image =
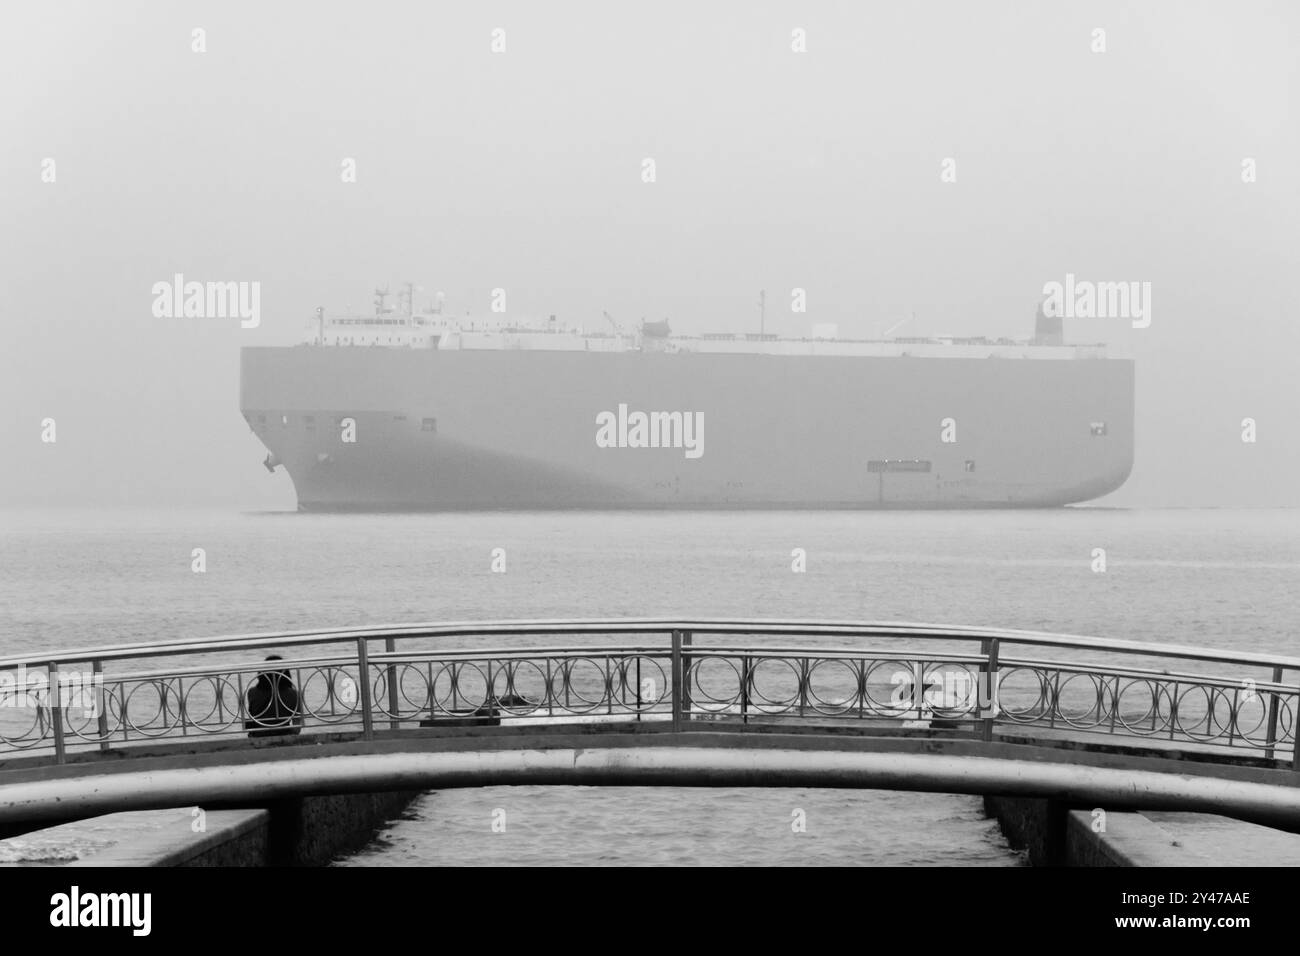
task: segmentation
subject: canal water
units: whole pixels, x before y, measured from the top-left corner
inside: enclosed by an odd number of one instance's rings
[[[0,653],[179,637],[356,624],[491,618],[641,616],[760,616],[971,623],[1300,655],[1300,511],[1140,511],[1081,508],[1046,511],[951,513],[509,513],[434,515],[314,515],[177,511],[0,511]],[[429,864],[588,863],[1018,865],[1019,861],[974,798],[948,795],[810,790],[526,788],[464,790],[427,794],[346,864]],[[806,572],[793,572],[796,548],[805,554]],[[206,571],[194,573],[195,549],[202,548]]]

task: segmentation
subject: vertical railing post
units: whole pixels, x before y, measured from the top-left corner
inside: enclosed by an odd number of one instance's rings
[[[177,717],[180,721],[181,736],[187,735],[188,710],[186,703],[186,696],[184,691],[183,676],[177,676],[176,681]]]
[[[799,717],[806,717],[806,713],[808,698],[808,690],[810,679],[810,672],[809,661],[806,657],[800,659],[799,686]]]
[[[1119,712],[1119,704],[1121,693],[1119,682],[1119,676],[1118,674],[1113,677],[1111,685],[1110,720],[1109,732],[1114,734]]]
[[[919,660],[913,663],[912,674],[912,696],[911,703],[915,705],[916,711],[915,720],[925,720],[925,689],[924,680],[925,662]]]
[[[555,712],[555,699],[551,666],[551,659],[548,657],[546,661],[546,689],[548,713],[548,717],[553,717]]]
[[[682,684],[682,631],[673,628],[671,635],[670,669],[671,673],[671,728],[674,733],[680,732],[682,728],[682,707],[683,703]]]
[[[636,721],[640,722],[642,718],[641,713],[642,706],[641,687],[641,658],[639,653],[636,659],[636,672],[635,676],[636,686]]]
[[[1292,742],[1293,747],[1292,768],[1293,771],[1300,772],[1300,712],[1297,713],[1293,723],[1292,732],[1293,739]],[[1297,703],[1300,704],[1300,694],[1297,695]]]
[[[359,636],[357,643],[360,682],[358,690],[360,706],[362,710],[363,740],[373,740],[373,716],[372,711],[367,639]]]
[[[742,723],[748,724],[749,689],[751,670],[751,660],[750,655],[746,654],[742,656],[741,693],[741,707]]]
[[[1242,688],[1239,686],[1234,689],[1233,697],[1229,704],[1228,726],[1229,732],[1227,746],[1232,747],[1236,738],[1236,731],[1240,725],[1241,693]],[[1217,724],[1217,696],[1211,703],[1207,714],[1206,725],[1206,732],[1209,733],[1212,727]]]
[[[107,696],[103,681],[103,666],[102,661],[96,660],[92,663],[93,683],[94,690],[97,695],[97,729],[100,740],[99,747],[101,751],[109,751],[109,734],[107,710]]]
[[[980,725],[980,737],[985,742],[991,742],[993,738],[993,728],[998,708],[997,682],[998,678],[998,660],[1000,648],[1000,639],[995,638],[981,642],[981,650],[985,657],[985,661],[981,668],[981,678],[977,687],[977,703],[981,712],[988,710],[988,716],[981,716]]]
[[[1278,698],[1276,690],[1270,692],[1270,698],[1266,742],[1265,759],[1270,760],[1274,759],[1278,717]],[[1281,683],[1283,672],[1281,666],[1274,666],[1272,673],[1272,682],[1275,686]]]
[[[391,662],[387,664],[386,679],[388,686],[388,708],[390,715],[390,729],[397,730],[400,726],[398,715],[399,701],[395,665]],[[385,649],[388,654],[393,654],[395,650],[395,638],[390,636],[385,639]]]
[[[1293,750],[1292,763],[1292,767],[1293,771],[1300,772],[1300,686],[1297,690],[1296,706],[1293,710],[1292,733],[1292,746]]]
[[[605,694],[607,702],[607,716],[612,716],[613,712],[613,705],[615,697],[615,691],[613,683],[613,666],[612,658],[607,655],[606,660],[605,683]],[[625,670],[623,682],[625,688]]]
[[[1049,714],[1049,728],[1055,729],[1055,722],[1057,713],[1059,709],[1059,699],[1060,671],[1056,670],[1053,674],[1048,700]]]
[[[682,654],[682,721],[690,721],[693,703],[691,692],[692,681],[691,672],[692,657],[688,654]],[[689,631],[682,631],[681,636],[681,646],[684,651],[690,648],[693,642],[693,634]]]
[[[54,736],[55,758],[56,764],[63,764],[66,758],[62,706],[57,662],[49,662],[48,667],[49,693],[52,726]]]

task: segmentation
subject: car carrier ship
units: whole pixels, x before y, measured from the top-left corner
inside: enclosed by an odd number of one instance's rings
[[[1104,345],[1064,345],[1061,320],[1040,314],[1031,340],[960,338],[841,339],[827,326],[802,339],[760,333],[680,335],[660,321],[627,331],[607,316],[610,326],[588,331],[556,321],[477,320],[445,314],[440,304],[416,311],[411,290],[391,309],[380,291],[373,315],[328,315],[319,308],[302,345],[242,349],[240,402],[245,420],[267,449],[266,468],[288,470],[302,511],[589,508],[990,508],[1059,506],[1104,496],[1124,483],[1133,464],[1134,368],[1131,360],[1107,357]]]

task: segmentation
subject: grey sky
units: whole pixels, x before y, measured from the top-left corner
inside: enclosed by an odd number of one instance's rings
[[[1068,322],[1072,341],[1104,341],[1137,359],[1137,466],[1109,505],[1299,505],[1300,235],[1300,7],[1287,3],[774,3],[210,4],[26,2],[6,5],[0,35],[0,309],[0,503],[292,505],[288,476],[269,476],[237,406],[238,348],[295,341],[315,306],[368,308],[373,286],[410,280],[446,293],[449,308],[485,312],[492,287],[506,287],[512,310],[597,325],[602,309],[627,319],[668,317],[678,331],[753,329],[759,288],[768,290],[768,330],[794,335],[831,321],[846,335],[875,335],[915,311],[915,332],[1028,336],[1042,285],[1065,277],[1152,282],[1153,325],[1133,331],[1123,319]],[[242,331],[237,320],[153,318],[151,286],[178,271],[193,279],[261,281],[262,327]],[[791,288],[807,289],[808,314],[789,313]],[[58,445],[40,443],[42,418],[58,420]],[[1259,442],[1241,443],[1240,420],[1258,419]],[[339,181],[343,157],[357,159],[357,183]],[[642,158],[656,159],[658,182],[641,183]],[[939,181],[943,158],[956,158],[957,182]],[[791,53],[793,28],[807,30],[807,53]],[[206,29],[207,53],[191,52],[192,28]],[[506,53],[490,53],[491,30],[506,30]],[[1257,160],[1258,182],[1241,182],[1244,157]],[[56,160],[57,182],[41,182],[43,158]],[[1095,27],[1106,29],[1106,53],[1090,51]]]

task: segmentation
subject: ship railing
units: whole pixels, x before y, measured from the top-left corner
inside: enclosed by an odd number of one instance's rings
[[[476,622],[369,626],[128,644],[0,658],[0,755],[39,754],[59,764],[82,752],[200,739],[244,739],[304,733],[375,735],[461,728],[600,723],[655,724],[648,730],[858,729],[865,733],[912,731],[996,739],[1100,739],[1173,753],[1196,751],[1206,759],[1247,757],[1300,770],[1295,736],[1300,703],[1300,658],[1020,630],[902,623],[638,618],[613,620]]]

